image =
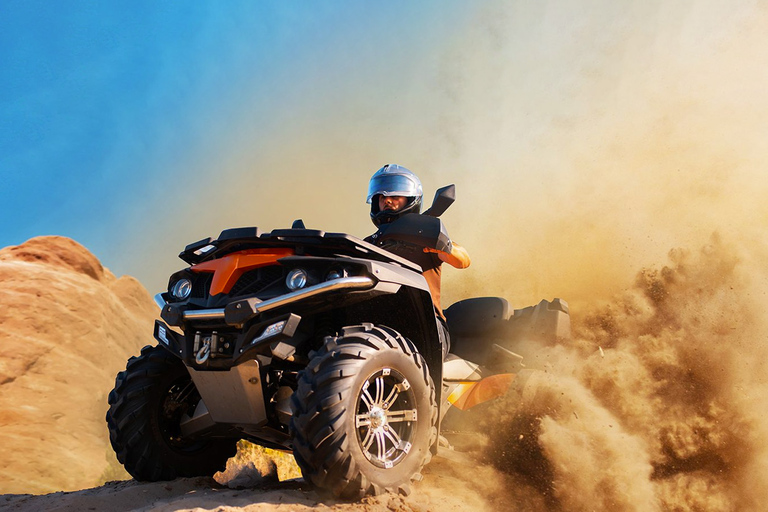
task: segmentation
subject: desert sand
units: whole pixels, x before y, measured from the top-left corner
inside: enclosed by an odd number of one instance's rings
[[[471,467],[471,473],[478,479],[473,483],[469,481],[467,462],[437,458],[426,468],[424,480],[418,484],[410,496],[385,495],[365,498],[357,502],[346,502],[319,495],[300,479],[266,483],[256,483],[256,479],[242,487],[232,489],[209,478],[178,479],[171,482],[143,483],[132,481],[110,482],[102,486],[73,492],[60,492],[43,495],[0,495],[0,510],[20,512],[37,512],[41,510],[63,512],[71,512],[87,510],[122,511],[148,510],[159,511],[206,510],[229,511],[293,511],[316,510],[384,512],[389,511],[424,511],[457,512],[469,510],[535,510],[537,498],[527,502],[515,499],[514,488],[503,494],[500,488],[508,483],[503,474],[487,466]]]

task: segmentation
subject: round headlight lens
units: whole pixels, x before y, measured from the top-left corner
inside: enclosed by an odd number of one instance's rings
[[[348,273],[345,269],[341,268],[343,269],[331,269],[326,276],[326,280],[333,280],[348,277]]]
[[[183,278],[175,282],[171,290],[172,296],[180,300],[188,298],[191,293],[192,289],[192,284],[190,279]]]
[[[286,278],[286,285],[290,290],[294,291],[304,287],[307,283],[308,277],[306,272],[302,269],[292,269],[288,274]]]

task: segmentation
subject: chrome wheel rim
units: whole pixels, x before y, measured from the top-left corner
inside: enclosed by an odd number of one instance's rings
[[[409,382],[400,372],[391,368],[382,368],[369,376],[363,384],[357,398],[355,422],[358,443],[364,456],[377,467],[390,468],[401,462],[410,451],[415,433],[417,419],[416,398]]]

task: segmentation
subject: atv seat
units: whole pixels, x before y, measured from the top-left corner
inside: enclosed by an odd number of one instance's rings
[[[478,336],[503,327],[504,322],[510,317],[509,304],[506,299],[498,297],[480,297],[462,300],[453,304],[443,312],[446,317],[450,332],[461,335]]]
[[[480,297],[467,299],[454,303],[443,312],[446,317],[451,340],[450,352],[464,359],[485,365],[493,341],[505,338],[510,314],[508,301],[504,298],[494,297]]]

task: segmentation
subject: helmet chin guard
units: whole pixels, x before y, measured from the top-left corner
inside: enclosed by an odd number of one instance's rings
[[[387,164],[376,172],[372,177],[369,183],[367,202],[371,204],[371,220],[377,227],[392,222],[404,214],[413,213],[420,213],[423,196],[422,186],[418,177],[412,172],[406,168],[395,164]],[[406,205],[398,211],[379,210],[378,197],[379,195],[390,196],[402,196],[408,199]]]

